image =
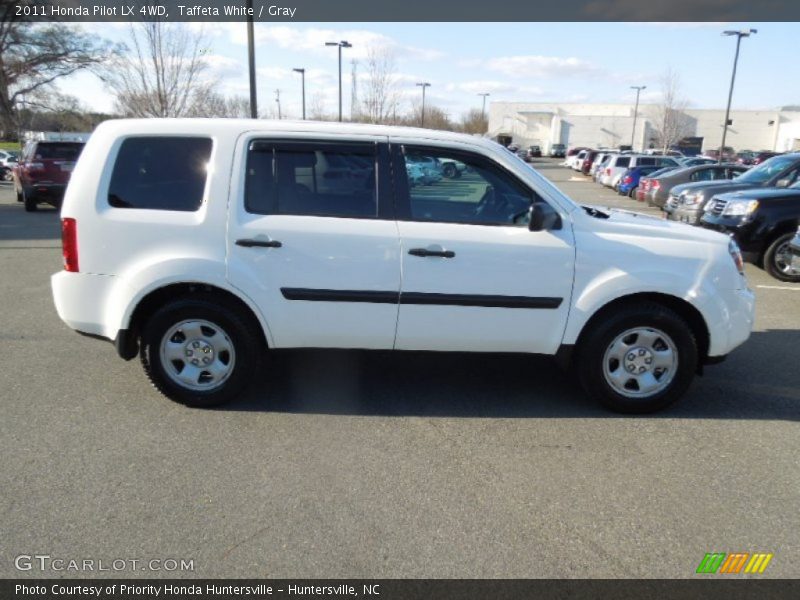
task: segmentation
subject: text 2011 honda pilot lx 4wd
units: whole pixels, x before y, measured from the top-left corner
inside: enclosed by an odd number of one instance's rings
[[[645,412],[660,409],[683,395],[701,365],[718,361],[748,338],[753,324],[754,297],[745,280],[739,248],[723,234],[640,215],[577,205],[515,156],[491,141],[463,135],[415,129],[283,121],[153,119],[106,121],[95,131],[77,164],[62,209],[64,270],[51,278],[60,318],[80,332],[113,340],[121,358],[140,356],[148,377],[166,396],[192,406],[209,406],[229,400],[244,390],[267,348],[308,347],[552,354],[575,369],[586,392],[616,411]],[[411,188],[405,166],[420,156],[466,164],[462,177]]]

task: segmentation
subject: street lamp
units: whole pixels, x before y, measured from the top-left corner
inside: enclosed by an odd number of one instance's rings
[[[281,115],[280,94],[280,90],[276,88],[275,92],[276,96],[275,100],[277,104],[278,120],[281,120],[282,116]]]
[[[630,88],[636,90],[636,98],[634,115],[633,122],[631,142],[631,151],[634,151],[635,132],[638,115],[638,110],[640,94],[641,90],[647,89],[646,86],[630,86]]]
[[[479,93],[476,95],[482,96],[482,119],[485,119],[485,110],[486,98],[491,95],[489,94],[491,93]]]
[[[338,42],[326,42],[325,46],[338,46],[338,59],[339,81],[339,122],[342,122],[342,52],[341,54],[342,48],[352,48],[352,44],[343,40]]]
[[[305,90],[305,68],[294,68],[293,71],[301,74],[301,79],[302,101],[302,119],[305,120],[306,118],[306,113]]]
[[[426,88],[431,86],[431,84],[427,82],[423,82],[415,84],[422,88],[422,97],[421,120],[421,127],[424,127],[425,107],[425,92]]]
[[[718,162],[722,163],[726,139],[727,130],[729,123],[730,110],[739,54],[741,39],[757,33],[757,29],[749,29],[740,31],[726,30],[720,35],[727,36],[737,36],[737,41],[730,86],[723,129],[722,141],[719,152]]]
[[[251,118],[256,119],[257,115],[256,75],[255,64],[254,31],[253,14],[253,4],[252,0],[247,0],[248,15],[247,20],[248,55],[249,73],[249,91],[250,99],[249,101]]]

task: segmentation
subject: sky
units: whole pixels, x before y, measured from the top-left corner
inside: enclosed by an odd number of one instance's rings
[[[279,88],[283,117],[298,118],[301,113],[300,75],[291,70],[305,67],[307,106],[315,99],[331,114],[338,110],[338,74],[337,47],[325,47],[325,41],[348,40],[354,47],[343,50],[343,99],[345,115],[349,114],[351,60],[358,61],[359,79],[364,81],[364,61],[370,48],[387,47],[395,58],[397,81],[406,111],[422,94],[417,82],[430,82],[425,101],[436,105],[456,120],[469,109],[482,107],[480,93],[490,93],[486,101],[546,102],[632,103],[635,95],[631,85],[646,85],[641,102],[658,102],[660,78],[670,67],[679,77],[681,94],[692,108],[725,108],[735,48],[735,37],[720,36],[722,30],[756,28],[759,33],[742,41],[733,104],[734,109],[766,109],[800,103],[800,83],[794,64],[800,23],[343,23],[255,24],[259,110],[268,115],[275,112],[275,90]],[[219,82],[221,92],[231,95],[248,96],[246,29],[245,23],[188,24],[206,41],[209,75]],[[81,73],[59,81],[60,91],[77,97],[87,108],[105,112],[113,112],[113,96],[93,74]],[[120,43],[128,39],[128,24],[121,23],[71,25]]]

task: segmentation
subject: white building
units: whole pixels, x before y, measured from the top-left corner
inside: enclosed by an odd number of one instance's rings
[[[492,102],[489,111],[489,136],[500,141],[512,142],[522,146],[539,145],[545,153],[553,143],[561,143],[568,146],[605,147],[612,148],[632,143],[634,104],[523,103]],[[777,151],[800,150],[800,110],[732,110],[725,144],[737,150],[766,150]],[[685,109],[682,114],[686,124],[685,137],[703,138],[698,141],[703,150],[720,148],[725,111],[714,109]],[[658,110],[656,105],[640,104],[633,147],[637,151],[655,146],[655,123]]]

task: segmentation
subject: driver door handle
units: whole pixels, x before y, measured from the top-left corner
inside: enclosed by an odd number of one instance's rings
[[[455,257],[455,252],[447,250],[435,250],[424,248],[414,248],[409,250],[409,254],[414,256],[423,257],[434,257],[451,258]]]

